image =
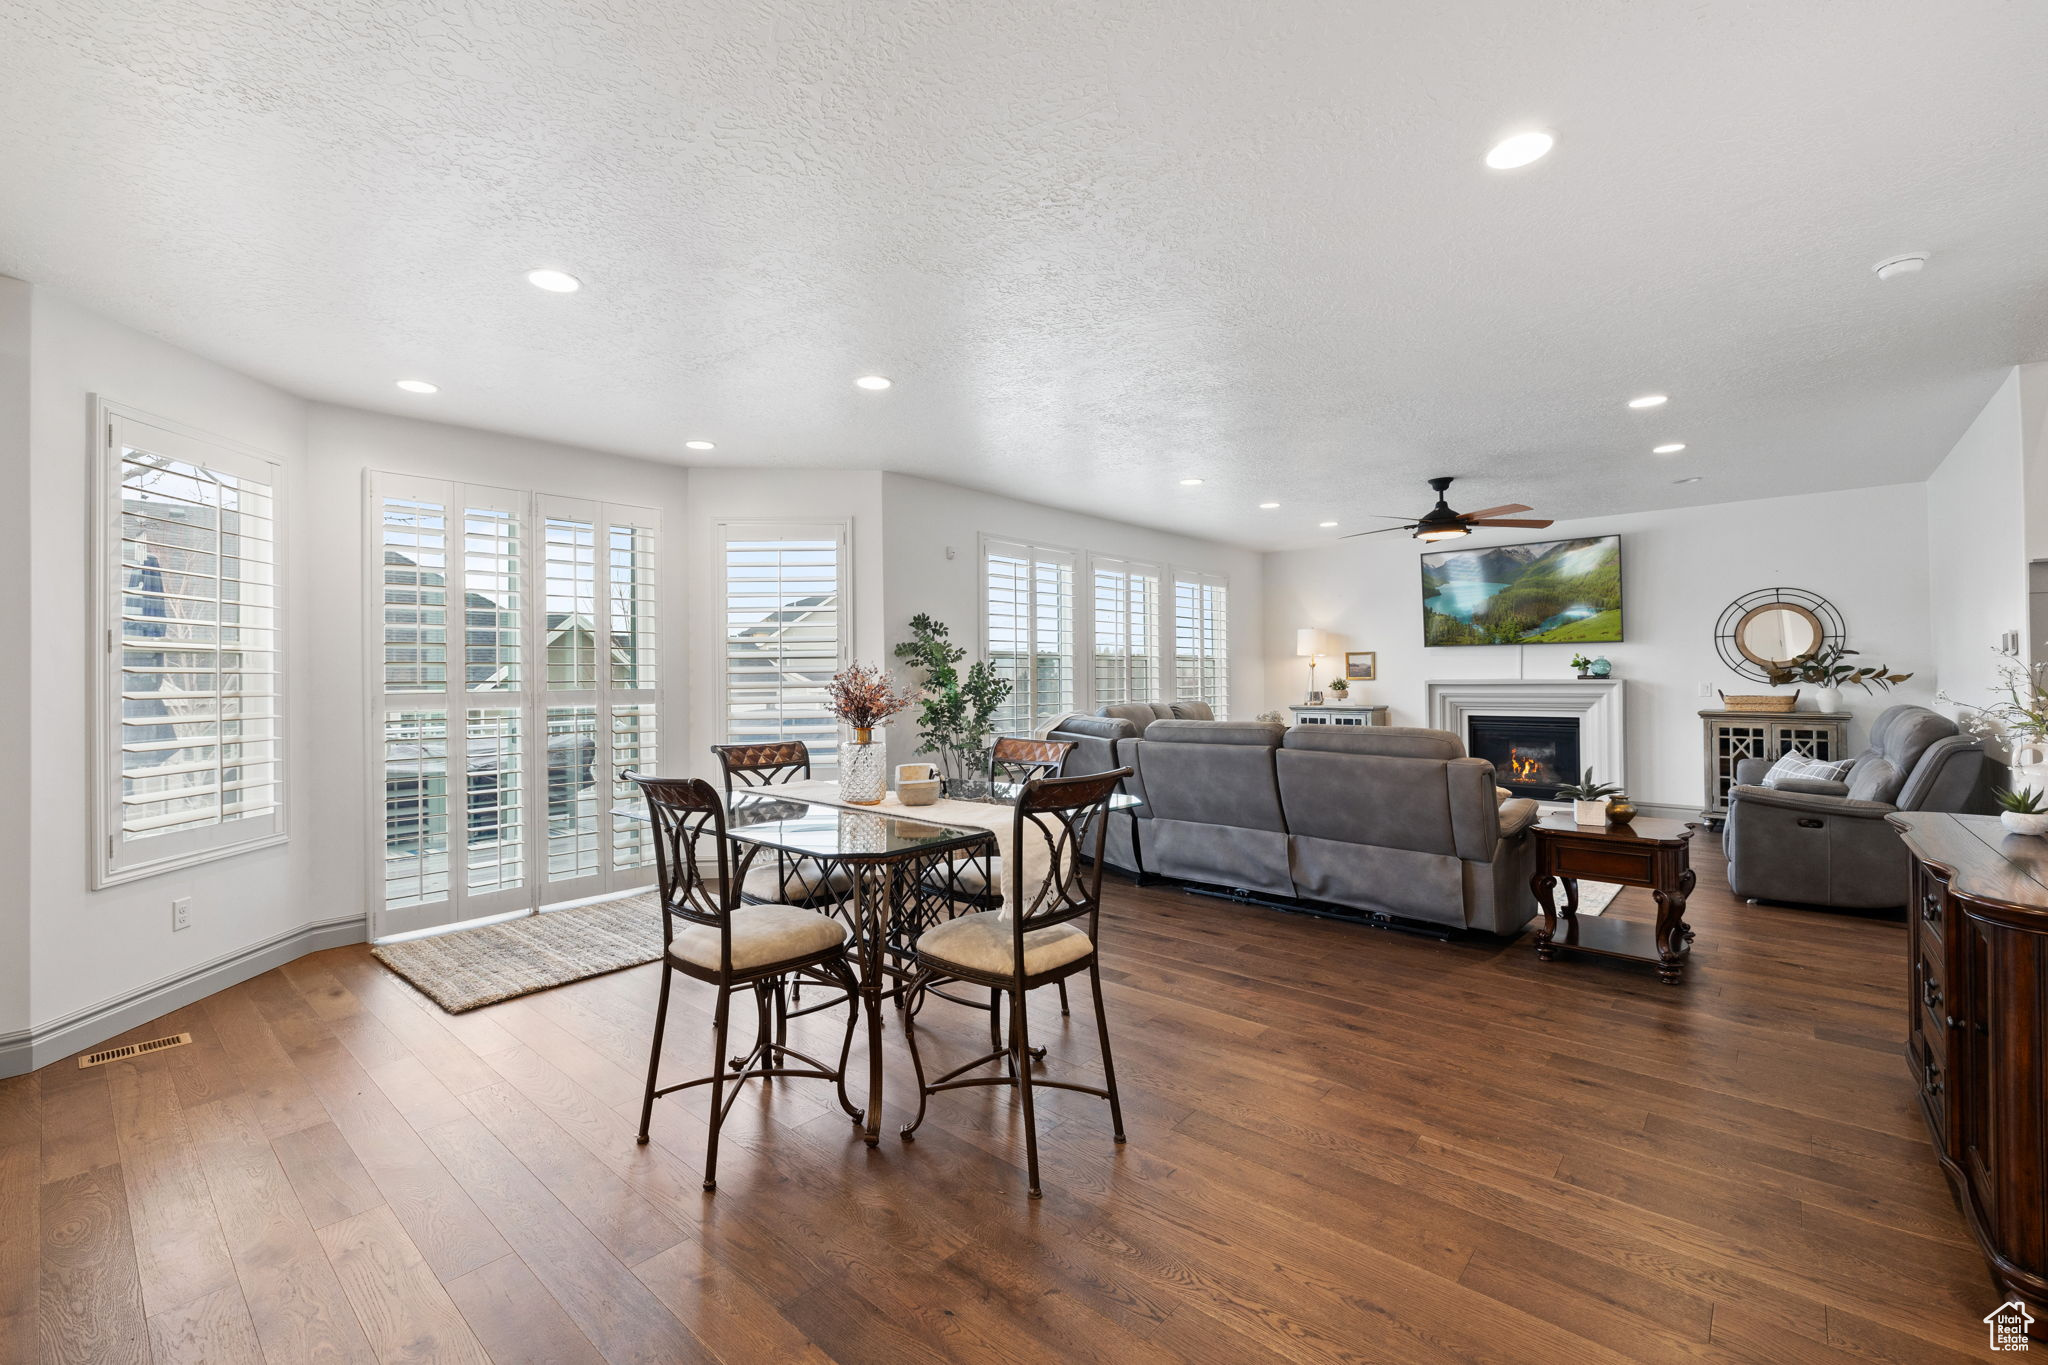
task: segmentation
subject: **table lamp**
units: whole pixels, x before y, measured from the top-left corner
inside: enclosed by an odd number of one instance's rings
[[[1296,656],[1308,659],[1308,691],[1304,704],[1314,706],[1323,704],[1323,696],[1316,684],[1318,660],[1325,650],[1322,632],[1312,628],[1302,628],[1297,631]]]

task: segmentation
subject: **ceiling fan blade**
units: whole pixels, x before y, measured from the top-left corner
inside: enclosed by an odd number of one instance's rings
[[[1553,525],[1553,521],[1549,519],[1503,519],[1495,518],[1481,519],[1468,517],[1463,519],[1468,526],[1486,526],[1532,528],[1544,528]]]
[[[1412,524],[1418,519],[1402,516],[1397,516],[1390,514],[1364,514],[1375,518],[1401,521],[1407,523]]]
[[[1351,533],[1338,537],[1342,539],[1355,538],[1362,536],[1385,533],[1392,531],[1413,531],[1414,523],[1404,524],[1400,525],[1363,532]]]
[[[1469,521],[1478,519],[1531,511],[1533,509],[1526,505],[1516,504],[1508,504],[1469,513],[1460,514],[1462,518]]]

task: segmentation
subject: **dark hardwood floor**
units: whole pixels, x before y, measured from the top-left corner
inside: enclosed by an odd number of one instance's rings
[[[70,1060],[0,1084],[0,1360],[118,1363],[856,1361],[1919,1362],[1979,1360],[1994,1294],[1932,1159],[1900,1054],[1905,1016],[1902,924],[1734,903],[1704,837],[1692,917],[1700,935],[1686,984],[1668,989],[1645,967],[1574,959],[1539,965],[1529,943],[1446,943],[1113,882],[1104,933],[1111,1022],[1131,1142],[1114,1147],[1104,1104],[1080,1095],[1040,1092],[1045,1199],[1026,1201],[1014,1098],[996,1089],[941,1094],[916,1143],[901,1143],[909,1062],[890,1020],[891,1113],[881,1148],[869,1151],[819,1082],[781,1082],[743,1098],[726,1130],[717,1193],[700,1190],[704,1091],[660,1103],[651,1147],[632,1141],[657,969],[641,968],[459,1016],[446,1016],[356,947],[314,955],[135,1030],[123,1042],[189,1030],[194,1045],[82,1072]],[[1099,1075],[1085,1008],[1063,1023],[1047,990],[1032,1022],[1059,1072]],[[680,989],[669,1064],[700,1075],[709,1044],[703,992]],[[935,1002],[921,1018],[933,1052],[962,1059],[986,1036],[981,1017]],[[1645,893],[1627,892],[1610,913],[1649,917]],[[815,1016],[797,1031],[821,1048],[831,1027]]]

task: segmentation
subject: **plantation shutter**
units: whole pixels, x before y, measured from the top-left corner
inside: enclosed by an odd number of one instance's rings
[[[1012,681],[1013,691],[992,719],[998,734],[1030,734],[1041,720],[1073,709],[1075,693],[1073,577],[1076,557],[1070,552],[987,538],[983,543],[986,658],[998,675]]]
[[[836,770],[839,731],[827,705],[830,680],[847,662],[846,587],[848,538],[846,523],[722,523],[721,530],[723,568],[725,741],[733,744],[798,740],[807,745],[815,772]]]
[[[1219,575],[1182,570],[1174,575],[1175,613],[1174,620],[1176,695],[1177,700],[1207,702],[1219,719],[1226,718],[1228,705],[1227,581]]]
[[[1093,701],[1099,705],[1163,699],[1159,665],[1159,571],[1152,565],[1098,556],[1091,557],[1092,659]]]

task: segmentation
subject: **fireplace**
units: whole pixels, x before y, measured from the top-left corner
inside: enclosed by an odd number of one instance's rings
[[[1500,785],[1518,796],[1542,800],[1557,800],[1559,786],[1578,783],[1582,773],[1579,717],[1573,716],[1490,715],[1474,714],[1466,718],[1470,754],[1493,763]]]

